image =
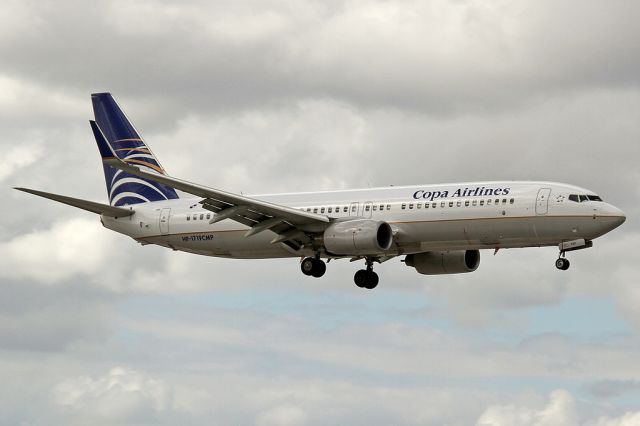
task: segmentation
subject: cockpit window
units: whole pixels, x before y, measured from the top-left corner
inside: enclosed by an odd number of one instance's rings
[[[595,195],[584,195],[572,194],[567,198],[571,201],[578,202],[593,201],[597,201],[601,202],[603,201],[599,196]]]

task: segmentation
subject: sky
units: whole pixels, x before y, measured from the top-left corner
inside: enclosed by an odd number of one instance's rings
[[[7,0],[0,3],[0,387],[0,425],[244,424],[249,425],[513,425],[628,426],[640,424],[640,265],[638,261],[640,197],[640,3],[631,1],[438,0],[216,1],[60,1]],[[381,283],[373,292],[355,287],[352,274],[362,266],[335,260],[321,280],[302,276],[297,259],[244,261],[201,257],[138,244],[103,228],[95,215],[12,190],[21,186],[103,202],[107,200],[100,159],[88,123],[92,116],[90,93],[111,91],[171,175],[220,189],[251,194],[465,181],[523,179],[559,181],[586,187],[627,213],[626,224],[595,241],[592,249],[570,253],[571,270],[555,270],[556,248],[483,251],[479,269],[472,274],[424,277],[395,259],[377,267]]]

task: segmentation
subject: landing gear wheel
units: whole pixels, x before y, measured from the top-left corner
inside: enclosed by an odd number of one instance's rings
[[[359,270],[355,273],[354,277],[354,281],[357,286],[361,288],[364,288],[366,283],[367,283],[368,274],[366,270]]]
[[[314,268],[314,258],[306,257],[301,263],[301,269],[302,273],[308,276],[311,276]]]
[[[362,269],[364,270],[359,270],[355,273],[354,277],[354,281],[357,286],[361,288],[374,289],[378,285],[379,279],[377,274],[371,270],[366,270]]]
[[[316,278],[320,278],[321,277],[325,274],[326,270],[326,266],[325,262],[319,259],[313,259],[314,263],[314,266],[311,275]]]
[[[569,269],[570,265],[570,263],[568,259],[564,258],[558,258],[555,263],[556,268],[563,271]]]
[[[306,257],[301,263],[301,270],[304,274],[308,276],[312,276],[317,278],[321,277],[325,274],[326,270],[326,264],[322,260],[310,257]]]
[[[379,279],[378,274],[372,271],[368,271],[368,280],[367,285],[364,287],[368,289],[373,289],[377,286],[379,282]]]

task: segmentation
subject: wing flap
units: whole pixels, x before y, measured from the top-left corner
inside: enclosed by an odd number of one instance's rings
[[[16,187],[14,189],[49,199],[94,213],[112,217],[126,217],[134,214],[134,210],[117,207],[91,201],[65,196],[26,188]]]

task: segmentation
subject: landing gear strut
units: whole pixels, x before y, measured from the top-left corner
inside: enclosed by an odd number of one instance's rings
[[[318,257],[308,257],[303,259],[301,263],[301,270],[305,275],[312,276],[317,278],[321,277],[325,274],[326,270],[326,264]]]
[[[355,273],[354,277],[354,281],[357,286],[361,288],[374,289],[378,285],[379,279],[378,275],[373,271],[373,261],[370,259],[366,259],[366,269],[359,270]]]
[[[566,252],[562,251],[559,256],[557,260],[555,261],[555,265],[557,269],[565,271],[565,270],[569,269],[570,265],[570,264],[569,260],[565,257],[565,253]]]

